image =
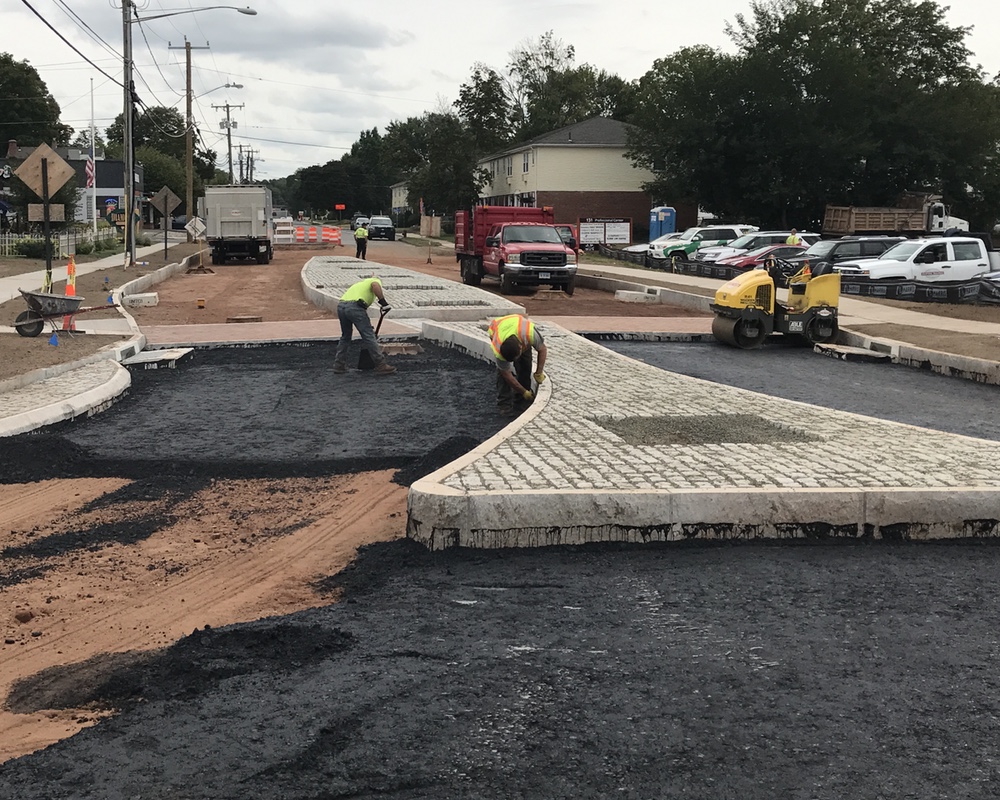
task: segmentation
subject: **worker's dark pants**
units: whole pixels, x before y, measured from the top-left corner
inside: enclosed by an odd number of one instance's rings
[[[337,315],[341,325],[342,335],[336,351],[335,361],[346,365],[346,359],[353,333],[353,328],[357,328],[362,341],[362,347],[368,350],[376,366],[385,360],[376,340],[375,333],[366,308],[353,301],[338,303]]]
[[[362,259],[366,259],[367,243],[367,238],[356,238],[356,258]]]
[[[502,411],[512,411],[516,408],[523,408],[529,403],[507,383],[502,372],[498,369],[496,378],[497,386],[497,406]],[[532,351],[530,347],[526,352],[517,358],[513,363],[514,373],[519,383],[526,389],[531,389],[532,371]]]

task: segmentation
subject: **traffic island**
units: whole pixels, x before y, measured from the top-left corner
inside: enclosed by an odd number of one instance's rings
[[[407,535],[433,550],[455,547],[530,547],[603,542],[663,542],[692,540],[992,538],[1000,535],[1000,454],[993,442],[813,406],[664,371],[614,353],[554,325],[540,325],[551,353],[545,369],[549,376],[531,409],[472,452],[410,486]],[[423,323],[423,337],[489,359],[484,323]]]

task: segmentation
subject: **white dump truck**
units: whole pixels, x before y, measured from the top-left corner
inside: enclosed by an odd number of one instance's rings
[[[273,255],[272,232],[272,196],[269,187],[253,185],[206,186],[204,196],[200,201],[202,216],[206,226],[205,236],[212,252],[212,263],[216,265],[223,264],[230,259],[253,259],[259,264],[269,264]]]

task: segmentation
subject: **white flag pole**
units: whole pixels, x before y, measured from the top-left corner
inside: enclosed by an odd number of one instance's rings
[[[94,119],[94,95],[93,78],[91,78],[91,114],[90,137],[90,155],[93,171],[93,182],[91,196],[92,228],[95,239],[97,235],[97,183],[96,174],[97,170],[96,163],[95,130]]]

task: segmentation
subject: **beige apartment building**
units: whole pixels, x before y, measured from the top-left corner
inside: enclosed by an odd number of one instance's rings
[[[572,223],[589,218],[631,218],[634,230],[648,231],[651,197],[639,187],[654,177],[649,170],[637,168],[625,157],[627,124],[604,117],[596,117],[559,129],[491,155],[478,164],[490,173],[491,179],[480,193],[480,203],[492,205],[527,206],[552,206],[558,222]]]

